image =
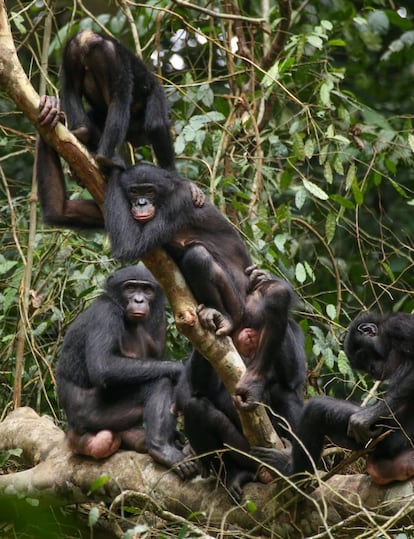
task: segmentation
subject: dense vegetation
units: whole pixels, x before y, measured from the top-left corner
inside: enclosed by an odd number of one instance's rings
[[[239,228],[257,264],[292,281],[300,298],[297,315],[305,334],[309,369],[308,395],[324,393],[340,397],[363,397],[373,383],[351,370],[341,348],[342,333],[352,318],[363,309],[411,312],[414,308],[414,224],[412,220],[414,143],[413,131],[414,9],[410,2],[333,0],[291,1],[291,11],[287,0],[235,1],[176,2],[154,1],[139,4],[132,1],[98,2],[26,2],[9,0],[7,7],[18,54],[36,90],[40,88],[42,71],[47,73],[46,93],[58,93],[58,72],[65,39],[84,27],[107,31],[141,54],[161,78],[171,104],[179,171],[198,183]],[[105,234],[51,229],[43,225],[33,209],[32,183],[35,130],[0,88],[0,207],[0,325],[1,329],[0,400],[3,416],[16,404],[28,405],[62,420],[55,398],[53,372],[64,329],[97,293],[104,278],[115,266]],[[184,358],[189,348],[171,324],[169,348],[174,357]],[[148,147],[137,157],[152,160]],[[73,183],[73,190],[86,195]]]

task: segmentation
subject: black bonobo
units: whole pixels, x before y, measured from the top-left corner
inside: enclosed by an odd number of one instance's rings
[[[104,217],[98,204],[93,199],[70,199],[67,193],[64,175],[58,153],[41,138],[38,144],[36,167],[36,174],[38,186],[39,198],[42,210],[43,220],[49,224],[71,228],[89,228],[100,229],[105,227]],[[57,124],[61,117],[59,98],[51,96],[42,96],[40,100],[38,122],[40,126],[54,128]],[[189,182],[190,186],[193,204],[197,207],[203,206],[205,197],[200,189],[194,184]]]
[[[61,93],[62,107],[67,117],[69,129],[95,154],[98,162],[104,165],[123,164],[118,152],[119,146],[126,140],[136,147],[151,143],[159,165],[164,168],[175,169],[174,149],[171,135],[170,110],[163,90],[146,64],[114,38],[96,33],[90,30],[84,30],[70,39],[65,46],[62,62],[61,81]]]
[[[229,335],[240,325],[249,281],[244,271],[251,263],[251,258],[238,233],[228,220],[206,199],[202,207],[194,207],[192,183],[175,173],[150,165],[138,165],[123,171],[114,171],[109,180],[106,191],[106,222],[110,237],[113,255],[122,261],[131,262],[139,259],[157,247],[162,247],[176,262],[198,303],[216,309],[221,315],[217,330],[218,334]]]
[[[351,449],[363,449],[369,440],[386,431],[392,432],[376,445],[367,460],[367,470],[373,480],[378,484],[385,484],[395,481],[402,481],[414,476],[414,421],[412,413],[414,403],[414,315],[402,313],[387,315],[365,312],[353,321],[348,330],[344,345],[345,351],[353,367],[368,373],[375,379],[388,381],[386,392],[378,400],[376,404],[363,408],[350,402],[326,397],[311,398],[305,407],[298,431],[298,435],[313,460],[309,459],[298,443],[293,443],[293,451],[291,460],[272,450],[261,449],[255,450],[255,455],[287,474],[297,474],[314,471],[314,464],[318,465],[326,437],[339,446]]]
[[[103,293],[83,312],[73,322],[66,333],[57,368],[57,387],[59,400],[68,418],[68,441],[73,452],[99,459],[108,457],[122,447],[148,453],[159,463],[172,468],[182,478],[189,478],[197,472],[195,464],[184,460],[184,454],[176,445],[176,421],[171,409],[175,401],[176,385],[183,371],[181,363],[162,359],[166,337],[165,304],[163,292],[150,272],[143,266],[138,265],[118,270],[108,277]]]
[[[187,379],[193,396],[184,406],[184,419],[185,431],[194,450],[200,455],[223,449],[227,446],[240,450],[223,453],[219,458],[213,453],[201,458],[203,475],[208,476],[212,470],[219,474],[224,483],[236,500],[241,500],[243,485],[254,478],[258,464],[239,452],[249,453],[250,446],[243,434],[236,407],[249,410],[261,402],[268,404],[274,413],[270,413],[270,418],[279,435],[285,438],[291,438],[291,432],[296,430],[303,406],[304,383],[306,374],[306,363],[303,334],[297,323],[289,317],[294,295],[289,283],[254,267],[250,267],[245,271],[250,280],[243,319],[240,326],[233,336],[234,342],[248,369],[236,388],[236,395],[233,400],[207,360],[194,350],[186,368]],[[260,480],[267,481],[263,475]]]

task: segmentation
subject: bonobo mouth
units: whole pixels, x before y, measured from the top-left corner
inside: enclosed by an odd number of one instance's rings
[[[147,312],[145,311],[129,311],[128,314],[128,318],[133,319],[142,319],[146,317],[147,316]]]
[[[146,222],[154,218],[155,213],[155,209],[146,210],[135,207],[131,208],[131,212],[135,220],[142,222]]]

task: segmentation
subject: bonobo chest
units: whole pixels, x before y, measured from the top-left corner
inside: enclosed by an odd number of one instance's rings
[[[138,359],[160,358],[161,352],[160,348],[151,337],[147,331],[142,326],[138,325],[139,326],[126,327],[120,346],[122,356]]]

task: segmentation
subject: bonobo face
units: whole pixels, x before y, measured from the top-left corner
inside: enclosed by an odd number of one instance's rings
[[[155,296],[156,291],[153,283],[146,281],[130,280],[123,283],[122,288],[122,295],[125,301],[126,306],[125,310],[127,319],[136,322],[145,320],[150,312],[150,306]]]
[[[143,184],[134,184],[127,187],[127,196],[131,204],[131,213],[135,220],[144,223],[154,218],[156,211],[155,201],[156,195],[156,190],[153,184],[147,183]]]
[[[359,317],[350,327],[347,337],[344,344],[345,352],[348,357],[353,368],[367,372],[375,379],[382,380],[389,376],[385,371],[387,360],[387,354],[380,333],[379,326],[375,317],[368,314],[364,314]],[[376,320],[373,323],[372,319]]]

